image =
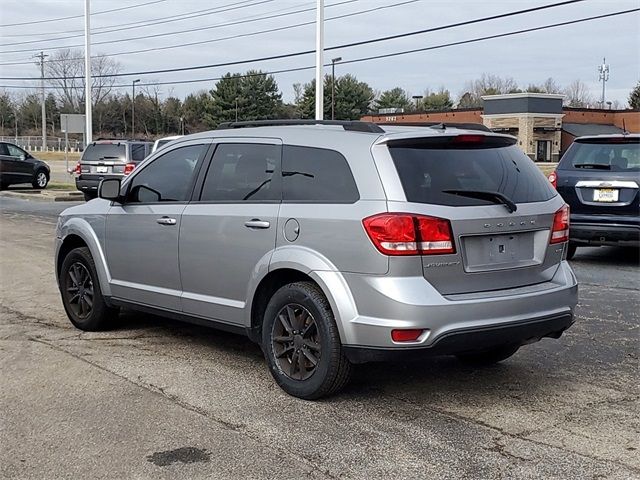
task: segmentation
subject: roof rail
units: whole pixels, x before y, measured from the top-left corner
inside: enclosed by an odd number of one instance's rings
[[[217,129],[249,128],[252,127],[275,126],[315,125],[329,125],[342,126],[347,131],[352,131],[374,133],[385,133],[381,127],[374,123],[359,121],[321,120],[302,119],[290,119],[285,120],[263,120],[221,123]]]
[[[454,128],[461,129],[482,131],[491,132],[491,130],[486,126],[480,123],[474,123],[470,122],[464,123],[457,123],[429,122],[421,122],[417,123],[407,122],[394,122],[392,123],[385,123],[384,125],[414,126],[417,127],[427,127],[435,129],[439,129]]]
[[[130,142],[142,142],[153,143],[153,141],[151,140],[140,138],[124,138],[104,137],[98,137],[100,138],[93,139],[91,143],[94,143],[98,141],[109,141]]]

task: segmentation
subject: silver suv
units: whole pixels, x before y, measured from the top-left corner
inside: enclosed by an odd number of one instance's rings
[[[514,137],[438,126],[430,128],[400,127],[386,129],[360,122],[297,124],[229,124],[224,129],[183,137],[149,157],[128,178],[103,180],[98,199],[62,212],[56,232],[56,272],[64,306],[73,325],[84,330],[106,329],[120,306],[244,333],[261,346],[274,379],[288,394],[311,400],[337,391],[347,383],[354,363],[436,354],[454,354],[467,363],[484,364],[505,360],[522,346],[547,337],[558,338],[572,323],[577,297],[577,281],[565,258],[569,231],[569,208],[530,159],[516,146]]]

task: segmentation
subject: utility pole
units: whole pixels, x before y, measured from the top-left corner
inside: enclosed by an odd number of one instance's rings
[[[132,135],[132,139],[135,138],[135,99],[136,101],[135,94],[135,87],[136,83],[140,82],[140,79],[137,79],[132,82]]]
[[[92,142],[92,94],[91,71],[91,61],[90,46],[91,42],[90,37],[90,0],[85,0],[85,83],[85,119],[86,123],[85,130],[85,147]]]
[[[334,120],[335,118],[335,64],[338,62],[342,61],[342,57],[338,57],[331,60],[332,64],[332,83],[331,88],[332,86],[331,95],[331,119]]]
[[[42,151],[45,151],[47,149],[46,136],[47,138],[46,127],[46,102],[45,93],[44,70],[44,59],[49,55],[45,55],[42,50],[40,53],[34,56],[38,61],[37,65],[41,66],[40,67],[41,75],[41,106],[42,128]]]
[[[315,94],[316,116],[316,120],[323,120],[324,101],[323,76],[324,32],[324,0],[317,0],[316,37],[316,90]]]
[[[609,65],[606,64],[606,58],[603,58],[603,64],[598,67],[599,75],[599,79],[602,83],[602,91],[601,104],[601,108],[605,109],[605,93],[606,83],[609,78]]]

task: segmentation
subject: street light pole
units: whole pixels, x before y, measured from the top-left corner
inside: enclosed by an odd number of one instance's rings
[[[419,95],[415,95],[411,98],[415,100],[416,111],[418,110],[419,102],[423,97]]]
[[[324,112],[324,99],[323,76],[323,65],[324,43],[324,0],[317,0],[316,37],[316,90],[315,94],[316,120],[323,120]]]
[[[336,57],[331,60],[332,64],[332,83],[331,88],[332,86],[331,97],[331,119],[335,121],[335,64],[338,62],[342,61],[342,57]]]
[[[85,130],[85,146],[92,142],[92,89],[91,78],[90,29],[90,0],[85,0],[85,119],[86,123]]]
[[[140,82],[140,79],[135,79],[137,80],[133,80],[132,85],[132,130],[131,134],[132,136],[132,140],[135,136],[135,87],[136,83]]]

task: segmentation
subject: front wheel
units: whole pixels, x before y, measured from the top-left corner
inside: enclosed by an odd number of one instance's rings
[[[117,315],[117,310],[107,306],[101,292],[94,261],[88,248],[82,247],[71,250],[64,259],[61,268],[59,280],[63,304],[68,317],[74,326],[85,331],[97,331],[105,329],[108,325],[111,319]]]
[[[262,329],[262,347],[271,372],[278,385],[290,395],[304,399],[312,400],[335,393],[346,385],[351,375],[351,365],[343,351],[335,319],[328,301],[317,285],[311,282],[297,282],[282,287],[271,298],[266,309]]]
[[[500,362],[510,357],[516,353],[520,347],[519,345],[503,345],[487,350],[457,355],[457,358],[464,363],[477,366],[490,365]]]
[[[49,179],[45,171],[43,170],[39,170],[36,174],[34,178],[32,183],[32,187],[35,189],[45,189],[48,183]]]

